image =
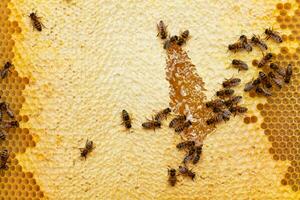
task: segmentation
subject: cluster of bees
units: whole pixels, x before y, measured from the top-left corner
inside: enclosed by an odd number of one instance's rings
[[[184,45],[189,38],[190,36],[189,30],[186,30],[179,34],[179,36],[176,35],[172,36],[168,35],[167,27],[162,20],[157,24],[157,28],[158,32],[157,36],[159,36],[162,41],[163,39],[164,43],[163,48],[166,49],[168,49],[172,43],[175,43],[180,46]]]
[[[20,126],[17,120],[15,120],[15,116],[13,111],[12,111],[7,103],[1,100],[0,105],[0,142],[6,140],[7,136],[7,130],[11,128],[15,128]],[[1,172],[8,169],[8,164],[7,166],[9,155],[10,154],[8,150],[8,149],[5,148],[0,151],[0,168]],[[12,66],[11,62],[6,62],[0,72],[1,80],[1,81],[7,77],[10,71],[10,69],[13,65]]]
[[[196,145],[194,141],[188,141],[190,140],[179,143],[176,146],[178,150],[185,150],[187,153],[183,160],[183,166],[179,166],[178,169],[170,168],[168,170],[169,179],[168,180],[171,186],[175,186],[177,179],[177,175],[180,175],[190,177],[193,181],[196,176],[195,172],[194,172],[187,167],[188,162],[192,162],[193,164],[197,164],[200,159],[200,156],[202,152],[202,145]],[[172,112],[170,108],[166,108],[156,113],[155,113],[151,120],[147,120],[146,122],[142,123],[142,128],[147,129],[154,130],[161,127],[162,121],[167,119],[167,118]],[[177,115],[171,120],[168,127],[174,129],[175,133],[179,134],[189,128],[193,123],[184,115]],[[126,110],[122,110],[121,115],[122,119],[122,123],[126,129],[132,129],[132,122],[131,118],[129,114]],[[178,171],[179,174],[177,174],[177,170]]]
[[[289,83],[292,75],[292,65],[289,63],[285,69],[281,67],[276,63],[272,63],[273,54],[269,52],[264,55],[257,63],[257,67],[265,70],[259,72],[258,77],[245,84],[244,91],[247,92],[254,90],[256,94],[264,96],[271,96],[272,94],[270,90],[272,87],[273,83],[279,88],[281,89],[284,83]],[[259,36],[253,35],[251,39],[247,39],[246,35],[242,35],[236,43],[228,45],[228,50],[235,52],[242,50],[249,52],[253,51],[252,50],[252,45],[258,47],[262,51],[268,50],[268,47],[264,40],[262,40]],[[264,31],[265,36],[266,34],[265,40],[271,39],[278,43],[282,43],[283,41],[280,35],[275,31],[269,28]],[[232,59],[232,66],[240,70],[248,70],[248,65],[244,61],[236,59]],[[265,67],[269,64],[269,68]]]
[[[175,185],[177,181],[177,172],[178,170],[178,175],[189,177],[192,180],[194,180],[196,176],[196,173],[192,171],[192,170],[188,168],[188,163],[190,162],[195,165],[196,164],[199,162],[202,151],[203,144],[197,145],[196,145],[195,141],[189,140],[186,141],[184,141],[177,144],[176,147],[179,150],[185,150],[186,152],[186,154],[182,162],[183,164],[183,166],[180,165],[177,170],[174,168],[169,168],[168,170],[168,174],[169,176],[168,181],[171,186],[175,186]]]
[[[216,92],[216,98],[206,103],[206,106],[211,109],[214,114],[214,116],[207,120],[205,124],[214,126],[223,121],[225,122],[229,120],[232,115],[245,113],[249,110],[245,107],[237,105],[242,101],[242,96],[234,95],[235,91],[232,88],[240,84],[242,79],[236,78],[231,78],[226,80],[222,83],[223,89]],[[262,68],[270,63],[270,71],[267,73],[260,71],[257,78],[246,84],[244,90],[246,92],[253,90],[259,95],[270,96],[271,92],[267,90],[272,87],[272,82],[281,89],[284,82],[289,84],[292,74],[292,65],[289,63],[285,70],[275,63],[271,63],[273,57],[273,53],[265,53],[258,63],[258,68]],[[187,153],[183,161],[184,166],[179,166],[178,170],[171,168],[168,169],[169,181],[170,185],[175,186],[177,179],[177,174],[188,176],[194,181],[195,173],[187,168],[187,162],[191,160],[193,164],[196,164],[200,158],[202,150],[202,145],[196,147],[194,141],[185,141],[178,144],[177,147],[180,150],[186,150]],[[241,35],[236,43],[228,45],[228,50],[235,53],[238,51],[244,50],[250,52],[256,47],[263,51],[269,50],[267,44],[259,36],[253,35],[249,40],[246,35]],[[180,46],[186,43],[190,36],[188,30],[184,31],[178,37],[177,35],[171,36],[168,34],[167,27],[162,20],[157,25],[158,35],[164,42],[163,49],[168,49],[173,42]],[[175,128],[175,132],[180,133],[191,125],[191,121],[187,120],[185,116],[178,116],[172,120],[169,125],[170,128]],[[280,35],[269,27],[264,33],[266,36],[265,40],[271,39],[278,43],[282,43],[283,41]],[[147,129],[161,128],[161,119],[158,119],[156,115],[153,119],[142,124],[143,127]],[[237,68],[239,70],[248,70],[248,65],[244,61],[237,59],[233,59],[231,63],[233,67]],[[122,114],[125,127],[131,127],[130,122],[130,118],[123,116],[129,116],[127,112],[123,111],[126,115]],[[171,112],[168,108],[158,113],[165,116]],[[181,126],[174,127],[179,121]]]
[[[206,107],[210,108],[215,115],[211,118],[206,121],[207,125],[214,125],[223,121],[225,122],[229,120],[231,115],[234,114],[234,115],[247,112],[248,108],[237,105],[242,101],[242,96],[239,96],[233,95],[235,91],[231,88],[240,84],[241,83],[241,79],[237,78],[229,78],[231,79],[227,79],[222,83],[223,89],[220,90],[216,92],[216,96],[217,98],[212,100],[208,102],[206,102]]]

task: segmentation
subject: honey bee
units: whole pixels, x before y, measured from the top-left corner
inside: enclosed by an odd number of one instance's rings
[[[202,144],[199,146],[195,147],[195,156],[193,160],[193,164],[197,164],[200,159],[201,153],[202,153],[202,149],[203,145]]]
[[[253,36],[251,39],[251,41],[254,45],[258,46],[261,50],[267,50],[268,48],[268,47],[265,42],[262,41],[258,36],[254,35]]]
[[[226,97],[231,96],[234,92],[234,90],[232,89],[222,89],[224,90],[220,90],[216,92],[216,95],[219,97]]]
[[[175,36],[170,37],[170,39],[166,40],[164,43],[164,47],[162,48],[167,49],[168,49],[172,43],[176,42],[177,44],[178,39],[179,39],[177,35],[173,35]]]
[[[236,69],[237,67],[239,71],[242,70],[248,70],[248,66],[244,61],[236,59],[234,59],[232,60],[232,64]]]
[[[234,96],[224,102],[224,104],[226,107],[230,107],[238,103],[242,100],[242,96]]]
[[[130,129],[132,127],[131,122],[131,120],[129,114],[126,110],[122,110],[122,119],[124,124],[127,129]]]
[[[145,129],[153,129],[155,131],[156,128],[161,128],[161,122],[159,121],[153,120],[149,120],[146,122],[142,123],[142,127]]]
[[[170,168],[172,169],[168,169],[168,174],[169,176],[168,181],[171,186],[175,186],[176,182],[177,182],[176,171],[174,168]]]
[[[214,113],[218,113],[222,111],[222,108],[218,107],[213,107],[213,111]]]
[[[259,78],[261,81],[266,87],[267,88],[271,88],[272,86],[272,85],[269,80],[268,77],[264,72],[260,71],[259,74]]]
[[[191,124],[192,126],[192,122],[189,120],[185,122],[181,124],[180,124],[175,128],[175,132],[178,133],[182,132],[183,130],[188,128]]]
[[[240,84],[241,80],[242,79],[236,78],[232,78],[228,79],[224,81],[223,82],[222,84],[224,88],[227,88],[236,86]]]
[[[285,71],[285,70],[281,68],[275,63],[271,63],[270,66],[271,70],[272,69],[278,74],[283,77],[285,77],[286,72]]]
[[[212,107],[222,107],[224,104],[224,100],[222,99],[218,99],[214,100],[211,101],[207,102],[206,103],[206,107],[209,107],[207,108]]]
[[[91,141],[87,139],[86,143],[84,148],[79,148],[81,153],[80,155],[86,159],[86,158],[89,152],[90,153],[94,148],[93,141]]]
[[[184,44],[184,42],[185,44],[189,36],[189,30],[185,30],[184,32],[180,34],[180,36],[177,41],[177,44],[180,46]]]
[[[223,110],[222,113],[219,114],[223,117],[222,118],[225,122],[229,120],[230,118],[231,112],[228,110]]]
[[[179,150],[192,147],[196,144],[195,143],[194,141],[183,141],[185,142],[181,142],[176,145],[176,148],[180,149]]]
[[[271,92],[270,92],[263,88],[259,86],[257,86],[255,91],[256,91],[257,94],[261,94],[265,96],[271,96],[272,95]]]
[[[13,66],[11,62],[6,62],[3,68],[0,72],[1,79],[5,79],[3,78],[7,77],[8,73],[9,72],[11,67]]]
[[[275,41],[279,43],[282,43],[283,41],[281,37],[278,33],[274,31],[270,28],[266,29],[265,30],[265,34],[267,35],[266,39],[269,40],[267,39],[271,38]]]
[[[292,75],[292,65],[290,64],[289,63],[286,69],[285,78],[284,79],[285,83],[289,83]]]
[[[267,53],[260,61],[258,64],[259,69],[260,68],[266,65],[268,61],[269,62],[272,58],[273,57],[272,53]]]
[[[178,170],[181,175],[187,176],[191,178],[193,181],[196,175],[195,172],[194,172],[186,167],[181,166],[180,165]]]
[[[228,49],[229,51],[233,51],[235,53],[240,50],[243,49],[244,49],[244,47],[243,43],[239,42],[235,42],[237,43],[230,44],[228,45]]]
[[[7,163],[9,156],[9,151],[7,149],[3,149],[0,153],[0,169],[3,170],[1,169],[6,169],[8,168]]]
[[[245,93],[246,92],[250,91],[255,88],[255,85],[253,85],[253,81],[249,81],[251,82],[246,83],[244,89]]]
[[[170,47],[170,43],[171,44],[169,39],[167,39],[164,43],[163,47],[164,49],[168,49]]]
[[[246,92],[250,91],[255,88],[255,86],[259,85],[261,82],[262,81],[258,78],[253,81],[251,81],[245,84],[244,91]]]
[[[175,128],[176,127],[185,121],[186,121],[186,116],[185,115],[181,115],[179,116],[178,116],[171,120],[170,124],[169,122],[169,127],[171,128]]]
[[[245,35],[241,35],[239,39],[242,44],[244,49],[248,52],[251,52],[252,50],[252,46],[248,43],[248,39],[247,38]]]
[[[15,120],[11,121],[5,121],[4,124],[3,128],[18,128],[19,126],[19,122]]]
[[[237,106],[233,106],[235,107],[231,107],[229,110],[232,114],[233,112],[235,116],[237,113],[243,113],[247,112],[248,109],[245,107]]]
[[[4,130],[0,130],[0,140],[5,140],[7,136],[7,134]]]
[[[167,29],[167,27],[162,20],[158,23],[160,24],[157,24],[157,28],[158,32],[157,36],[161,36],[159,37],[164,40],[165,39],[166,39],[168,34]]]
[[[42,28],[45,27],[40,20],[41,20],[41,17],[38,17],[36,12],[32,12],[29,16],[31,20],[33,27],[38,31],[42,31]]]
[[[195,148],[193,147],[191,147],[188,152],[183,161],[184,165],[185,164],[192,159],[195,152]]]
[[[215,125],[215,124],[220,122],[224,119],[223,118],[222,114],[217,114],[217,115],[211,118],[206,121],[207,125]]]
[[[7,106],[6,111],[7,115],[11,118],[14,118],[15,116],[12,110]]]
[[[277,78],[275,74],[273,72],[269,72],[268,74],[268,78],[269,76],[270,78],[275,84],[276,85],[278,86],[276,87],[282,88],[283,84],[283,83],[282,79]]]
[[[171,109],[169,108],[165,108],[167,109],[164,109],[156,114],[154,117],[155,121],[161,121],[168,118],[166,117],[171,113]]]
[[[9,107],[7,103],[3,102],[0,103],[0,108],[2,111],[6,111],[7,115],[11,118],[14,118],[15,116],[13,112]]]

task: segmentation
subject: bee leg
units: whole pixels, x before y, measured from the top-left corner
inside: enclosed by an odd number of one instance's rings
[[[47,28],[41,21],[40,23],[42,27],[47,29]]]
[[[269,40],[270,38],[269,34],[268,36],[265,37],[265,40]]]

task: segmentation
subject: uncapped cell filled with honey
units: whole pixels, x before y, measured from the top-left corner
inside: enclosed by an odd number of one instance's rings
[[[289,62],[293,65],[293,73],[291,81],[289,84],[285,84],[281,90],[275,89],[273,91],[273,95],[267,99],[267,103],[263,104],[258,104],[257,107],[264,119],[261,125],[272,146],[269,150],[270,154],[272,154],[274,160],[289,161],[290,165],[281,181],[281,185],[289,185],[293,191],[298,191],[300,188],[300,122],[300,79],[299,66],[300,62],[299,57],[300,47],[299,43],[300,33],[300,9],[292,7],[291,3],[278,3],[276,7],[279,12],[279,14],[276,19],[279,24],[281,29],[287,29],[291,31],[291,35],[283,35],[284,43],[293,42],[297,44],[296,52],[288,46],[282,47],[279,53],[274,61],[278,63],[281,67],[286,67]],[[300,6],[300,2],[297,0],[297,6]],[[290,12],[292,8],[294,11]],[[287,13],[292,13],[291,15]]]
[[[22,128],[22,124],[26,123],[30,119],[25,115],[23,116],[19,114],[22,105],[26,99],[22,96],[22,92],[29,83],[29,79],[26,77],[20,77],[17,70],[19,66],[14,66],[10,71],[5,79],[0,80],[0,92],[1,100],[6,102],[15,114],[15,118],[20,124],[20,128],[11,128],[6,130],[8,135],[5,141],[0,141],[0,150],[7,149],[10,151],[10,155],[8,165],[8,169],[0,173],[0,199],[4,200],[9,199],[40,199],[44,197],[44,193],[40,189],[39,185],[37,184],[33,173],[24,171],[16,158],[16,154],[22,154],[26,152],[26,148],[31,147],[35,147],[35,142],[31,133],[28,128]],[[10,9],[8,7],[9,0],[0,1],[0,64],[1,70],[5,63],[9,61],[13,63],[14,54],[12,50],[15,44],[11,34],[21,34],[21,29],[16,21],[10,21],[9,18]]]

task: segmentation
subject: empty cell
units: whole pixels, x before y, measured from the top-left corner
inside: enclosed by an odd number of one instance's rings
[[[269,117],[265,117],[264,120],[265,123],[269,123],[271,120],[271,118]]]
[[[263,116],[267,116],[267,111],[263,110],[261,112],[262,117]]]
[[[278,148],[279,145],[278,142],[272,142],[272,146],[274,149]]]
[[[263,104],[259,103],[258,105],[257,103],[257,108],[258,110],[262,110],[263,108]]]
[[[287,180],[286,179],[282,179],[281,182],[282,185],[287,185]]]
[[[262,129],[266,129],[268,127],[266,123],[262,123],[261,126]]]
[[[279,160],[279,156],[275,154],[274,156],[273,154],[273,158],[276,162],[277,161]]]
[[[276,20],[278,21],[276,22],[280,22],[279,23],[283,21],[284,18],[281,16],[277,16]]]
[[[288,185],[293,185],[294,184],[294,180],[290,178],[286,180],[288,180]],[[290,173],[289,176],[291,177]]]
[[[291,9],[291,4],[287,2],[287,3],[284,4],[284,9],[288,10]],[[277,7],[277,6],[276,5],[276,7]]]
[[[249,117],[245,117],[244,119],[244,123],[247,124],[251,123],[250,122],[250,118]]]
[[[274,142],[275,141],[275,137],[271,135],[268,137],[268,139],[270,142]]]
[[[290,161],[294,160],[295,158],[292,154],[288,154],[287,159]]]
[[[269,151],[270,154],[274,154],[275,152],[274,148],[270,148]]]
[[[294,192],[298,191],[298,189],[299,189],[297,185],[294,185],[293,184],[292,189]]]
[[[276,8],[280,10],[284,8],[284,7],[282,3],[278,3],[276,6]]]
[[[33,176],[34,175],[30,172],[27,172],[25,175],[26,178],[32,178]]]
[[[282,149],[278,148],[276,148],[275,152],[277,155],[281,155],[282,153]]]

